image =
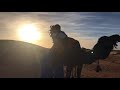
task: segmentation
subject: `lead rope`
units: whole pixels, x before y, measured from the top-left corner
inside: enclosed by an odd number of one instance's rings
[[[96,70],[96,72],[102,71],[101,67],[100,66],[99,60],[98,59]]]

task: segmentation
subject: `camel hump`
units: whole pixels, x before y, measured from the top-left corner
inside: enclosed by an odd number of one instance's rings
[[[74,39],[75,38],[68,37],[67,40],[67,46],[70,48],[81,48],[79,41]]]
[[[98,39],[98,43],[106,43],[104,42],[108,41],[108,36],[103,36]]]

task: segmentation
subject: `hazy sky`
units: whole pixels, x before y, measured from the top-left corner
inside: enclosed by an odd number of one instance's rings
[[[49,29],[50,25],[55,24],[60,24],[62,28],[62,30],[68,34],[68,36],[72,37],[78,40],[79,40],[80,43],[82,47],[88,48],[92,48],[95,44],[97,42],[98,38],[104,35],[120,34],[120,12],[0,12],[0,39],[18,40],[22,40],[18,37],[18,28],[23,24],[32,23],[36,24],[39,29],[42,35],[42,37],[41,39],[36,41],[37,42],[31,42],[41,46],[50,48],[52,45],[52,41],[49,35]],[[119,48],[117,49],[120,49],[120,45],[119,43]]]

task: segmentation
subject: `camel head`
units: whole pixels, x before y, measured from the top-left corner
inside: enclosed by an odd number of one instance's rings
[[[97,59],[106,59],[109,55],[111,51],[112,51],[114,47],[116,48],[118,46],[117,43],[120,42],[120,36],[116,34],[115,35],[107,36],[103,36],[99,38],[97,43],[93,48],[93,52]]]
[[[120,42],[120,36],[117,34],[110,36],[109,38],[112,43],[113,43],[113,47],[115,47],[115,49],[117,45],[118,47],[117,43]]]

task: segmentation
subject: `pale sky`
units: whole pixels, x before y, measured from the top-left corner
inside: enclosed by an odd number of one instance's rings
[[[120,16],[120,12],[0,12],[0,39],[17,40],[22,41],[18,34],[19,30],[20,27],[24,24],[34,24],[37,26],[38,30],[41,34],[41,38],[40,39],[30,43],[36,44],[41,46],[44,47],[50,48],[52,45],[52,40],[49,34],[50,25],[56,24],[60,24],[62,28],[62,32],[63,30],[67,35],[76,39],[80,42],[82,48],[83,47],[91,49],[96,43],[99,37],[106,35],[119,34],[120,36]],[[120,43],[117,45],[119,45],[118,49],[120,49]]]

